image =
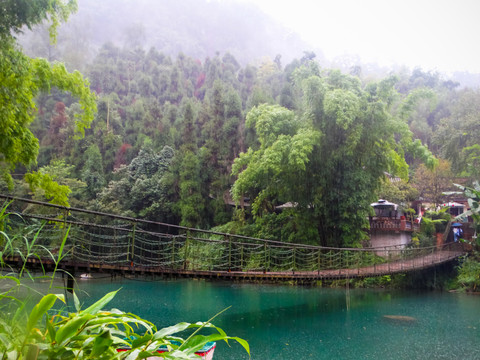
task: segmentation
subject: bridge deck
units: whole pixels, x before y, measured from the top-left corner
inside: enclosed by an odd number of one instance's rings
[[[212,271],[172,269],[157,267],[100,264],[90,263],[81,263],[70,261],[65,261],[60,264],[59,268],[74,274],[96,272],[116,274],[130,274],[153,275],[190,278],[201,278],[246,281],[289,281],[293,280],[304,281],[311,281],[329,279],[344,279],[372,277],[417,271],[429,268],[454,260],[466,252],[445,250],[415,258],[365,267],[333,270],[299,271]],[[52,269],[55,264],[50,260],[42,260],[43,267],[48,271]],[[30,267],[40,267],[40,260],[31,257],[28,261]],[[11,265],[21,264],[21,258],[9,258],[5,260]]]

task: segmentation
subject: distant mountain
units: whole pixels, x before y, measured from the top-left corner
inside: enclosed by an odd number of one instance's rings
[[[58,47],[48,46],[48,38],[45,31],[23,36],[22,42],[28,54],[46,57],[52,60],[60,59],[75,67],[82,67],[81,63],[92,58],[98,48],[106,42],[111,42],[119,46],[130,48],[139,46],[147,50],[153,46],[165,54],[175,57],[181,52],[201,60],[214,56],[217,52],[221,54],[229,52],[242,64],[252,63],[266,56],[272,59],[277,55],[281,54],[283,65],[302,56],[304,50],[311,50],[305,42],[295,33],[284,27],[252,4],[230,0],[100,0],[78,0],[80,10],[69,19],[68,23],[60,27]],[[317,58],[322,55],[317,52]]]

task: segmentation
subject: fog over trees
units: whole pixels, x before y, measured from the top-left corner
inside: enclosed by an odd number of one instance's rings
[[[71,66],[81,66],[85,60],[90,61],[104,43],[110,42],[119,47],[132,48],[139,47],[145,49],[152,47],[165,54],[174,57],[181,53],[200,59],[214,56],[217,52],[223,54],[229,52],[243,65],[260,60],[265,56],[273,59],[277,54],[281,54],[284,61],[290,61],[309,47],[293,31],[285,28],[251,4],[229,1],[183,0],[185,1],[167,0],[158,1],[146,0],[131,1],[127,0],[107,0],[103,1],[87,0],[79,0],[79,12],[72,16],[69,22],[62,26],[56,46],[50,46],[47,34],[41,31],[25,35],[21,41],[28,54],[46,57],[52,60],[61,59]]]
[[[397,72],[412,71],[400,64],[391,67],[381,66],[375,63],[364,63],[356,54],[346,54],[328,58],[324,56],[321,47],[307,43],[293,30],[286,27],[251,3],[234,0],[229,1],[215,0],[164,0],[160,1],[150,0],[106,0],[102,1],[88,0],[79,0],[79,11],[72,16],[67,23],[61,26],[56,46],[50,44],[47,27],[36,27],[34,33],[27,32],[20,40],[27,54],[65,62],[68,68],[82,70],[85,63],[90,62],[104,43],[111,42],[117,46],[131,48],[140,47],[146,50],[153,47],[167,55],[175,57],[180,53],[200,59],[230,52],[241,65],[260,63],[264,57],[273,58],[279,54],[283,63],[287,63],[302,55],[304,51],[313,51],[316,55],[316,59],[322,66],[337,68],[347,72],[354,68],[365,76],[383,77],[393,70]],[[458,71],[448,75],[454,81],[459,82],[461,86],[477,87],[480,83],[480,74],[473,74],[466,71]]]

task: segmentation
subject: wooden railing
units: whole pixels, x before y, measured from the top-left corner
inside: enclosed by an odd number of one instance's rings
[[[411,232],[420,230],[419,224],[411,221],[402,219],[384,218],[371,218],[370,221],[370,230],[395,231],[404,231]]]

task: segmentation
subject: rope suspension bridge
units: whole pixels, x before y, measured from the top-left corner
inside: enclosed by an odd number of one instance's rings
[[[136,274],[184,277],[195,277],[251,281],[289,281],[308,282],[325,279],[345,279],[363,277],[372,277],[421,270],[454,260],[466,253],[459,244],[429,247],[338,248],[315,246],[296,243],[289,243],[216,232],[74,208],[68,208],[37,201],[0,195],[6,201],[8,216],[3,225],[8,233],[8,238],[0,239],[3,261],[12,265],[28,262],[31,267],[40,266],[46,270],[53,268],[61,253],[59,267],[73,274],[93,272],[108,272],[114,274]]]

